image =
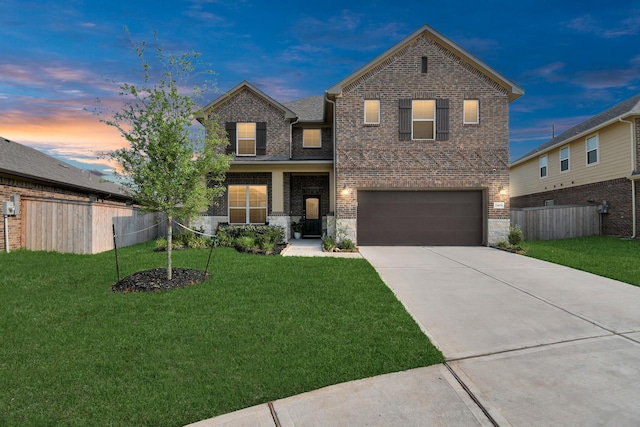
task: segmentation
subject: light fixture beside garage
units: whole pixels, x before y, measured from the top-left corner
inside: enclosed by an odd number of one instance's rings
[[[504,196],[508,193],[507,192],[506,188],[502,185],[501,184],[498,188],[498,191],[499,195]]]
[[[344,197],[345,196],[349,195],[350,193],[351,192],[349,188],[347,188],[346,183],[341,191],[341,193]]]

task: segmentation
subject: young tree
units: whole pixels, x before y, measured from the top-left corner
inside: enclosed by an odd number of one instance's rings
[[[109,154],[121,167],[115,174],[123,178],[123,184],[137,204],[146,210],[163,212],[166,216],[167,252],[167,279],[172,279],[172,225],[174,218],[189,220],[207,208],[215,199],[226,191],[223,185],[230,158],[220,148],[228,144],[225,133],[216,120],[207,120],[205,130],[194,133],[192,126],[199,108],[195,100],[207,90],[206,85],[195,86],[186,94],[181,84],[197,70],[199,53],[188,52],[177,55],[166,55],[160,47],[155,54],[156,63],[162,67],[161,74],[144,57],[146,42],[134,44],[136,53],[142,65],[142,84],[122,83],[118,94],[125,99],[123,108],[101,122],[118,129],[131,146],[113,151]]]

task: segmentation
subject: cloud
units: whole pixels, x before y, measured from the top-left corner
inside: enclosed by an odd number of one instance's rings
[[[534,79],[532,80],[542,79],[546,81],[551,82],[559,81],[564,79],[562,71],[566,68],[567,64],[561,61],[550,63],[534,69],[526,71],[523,75],[523,78],[528,79]]]
[[[304,94],[298,89],[294,88],[288,80],[276,78],[259,78],[253,80],[253,83],[261,90],[266,93],[274,99],[283,102],[304,97]]]
[[[626,36],[634,36],[640,34],[640,13],[637,11],[631,11],[630,15],[613,22],[609,25],[605,24],[600,20],[595,18],[589,14],[582,15],[564,23],[565,27],[578,32],[592,34],[605,39],[613,39]]]

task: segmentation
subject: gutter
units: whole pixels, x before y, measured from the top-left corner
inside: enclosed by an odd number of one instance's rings
[[[333,115],[332,122],[332,132],[333,154],[333,163],[334,185],[333,197],[334,211],[334,221],[337,230],[337,191],[338,187],[337,178],[337,170],[336,165],[337,161],[336,138],[336,103],[328,98],[328,92],[325,92],[325,99],[328,103],[332,104],[333,108],[332,115]]]
[[[630,126],[630,137],[631,159],[631,171],[632,177],[631,182],[632,186],[631,191],[632,207],[632,234],[631,239],[635,239],[637,234],[637,229],[636,222],[637,218],[636,209],[636,179],[633,178],[633,174],[636,170],[637,164],[636,159],[635,138],[635,125],[633,122],[619,118],[619,122],[627,123],[632,126]]]
[[[290,139],[289,143],[290,147],[289,157],[290,161],[292,158],[292,133],[293,125],[297,124],[299,122],[299,118],[295,118],[297,119],[293,122],[290,122]]]

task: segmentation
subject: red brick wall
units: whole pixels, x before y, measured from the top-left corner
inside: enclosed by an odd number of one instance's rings
[[[609,213],[602,215],[602,231],[603,235],[631,236],[633,231],[632,220],[632,208],[631,181],[625,178],[621,178],[602,182],[549,191],[511,198],[511,207],[518,208],[544,206],[545,200],[553,200],[555,205],[585,205],[594,203],[599,204],[606,199],[609,204]],[[640,192],[636,187],[636,198],[640,203]],[[640,215],[640,211],[637,210],[637,215]]]
[[[337,122],[336,161],[338,188],[337,215],[340,220],[356,218],[357,188],[464,189],[487,189],[488,217],[492,219],[509,219],[509,199],[499,195],[500,187],[509,188],[508,97],[506,90],[426,36],[422,36],[377,68],[372,70],[345,88],[343,96],[336,99]],[[438,98],[449,98],[449,139],[445,141],[404,141],[399,139],[399,99],[416,99],[420,97],[429,99]],[[381,108],[381,125],[364,125],[364,100],[373,96],[379,97]],[[463,125],[463,99],[478,99],[480,103],[480,125]],[[422,56],[428,57],[428,73],[421,73]],[[505,202],[505,209],[493,210],[494,201]],[[346,184],[347,191],[341,191]]]

